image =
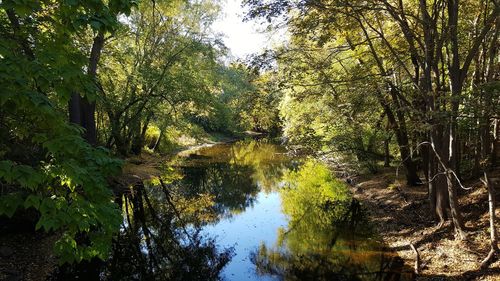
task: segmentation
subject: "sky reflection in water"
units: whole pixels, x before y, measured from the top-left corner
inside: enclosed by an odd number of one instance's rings
[[[343,183],[334,178],[324,166],[311,160],[305,165],[299,168],[300,159],[291,159],[285,156],[285,150],[281,147],[264,142],[248,141],[205,148],[181,155],[183,159],[179,165],[186,176],[181,182],[189,187],[186,195],[208,192],[215,195],[215,204],[220,219],[203,227],[202,234],[206,237],[214,237],[219,248],[234,247],[234,256],[224,269],[221,276],[226,280],[382,280],[392,271],[399,272],[402,268],[400,262],[390,254],[383,251],[382,245],[372,238],[358,203],[352,202]]]

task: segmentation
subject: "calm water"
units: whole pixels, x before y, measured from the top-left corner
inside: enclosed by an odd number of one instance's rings
[[[252,140],[214,146],[183,152],[162,167],[164,175],[145,183],[132,186],[118,202],[123,208],[124,224],[114,246],[112,259],[98,267],[98,279],[107,280],[287,280],[409,280],[411,276],[404,274],[401,259],[386,251],[374,236],[359,204],[352,200],[344,184],[332,176],[326,167],[311,160],[287,157],[286,150],[282,147],[265,142]]]

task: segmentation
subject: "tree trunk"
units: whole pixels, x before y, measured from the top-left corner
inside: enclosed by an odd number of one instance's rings
[[[389,137],[384,140],[384,167],[390,167],[390,153],[389,146],[391,138],[392,137]]]
[[[498,160],[500,157],[500,123],[498,118],[495,118],[493,122],[493,143],[491,155],[491,166],[495,168],[498,164]]]
[[[430,210],[434,217],[441,227],[447,219],[447,213],[449,209],[449,197],[447,192],[446,185],[445,177],[446,176],[442,175],[443,171],[442,167],[438,165],[436,157],[433,152],[429,153],[428,172],[428,192],[430,204]]]
[[[442,185],[441,181],[437,181],[436,192],[438,195],[441,191],[446,190],[448,195],[450,212],[454,228],[460,239],[466,238],[462,216],[459,210],[458,199],[456,192],[456,180],[450,162],[450,156],[454,147],[451,145],[450,134],[443,134],[442,138],[439,138],[439,134],[434,133],[432,137],[431,142],[439,170],[437,171],[442,171],[446,178],[446,182]]]
[[[139,155],[141,153],[142,149],[144,146],[145,137],[148,126],[150,121],[152,117],[152,114],[148,114],[148,115],[142,127],[142,129],[140,125],[137,127],[140,129],[133,139],[132,143],[131,150],[135,155]]]
[[[460,239],[465,239],[466,235],[464,230],[465,228],[462,215],[459,209],[458,198],[456,191],[455,179],[452,174],[451,169],[446,170],[446,175],[448,192],[450,207],[451,215],[454,227],[456,232]]]
[[[497,243],[498,243],[497,232],[495,224],[496,220],[496,213],[495,215],[496,207],[496,193],[495,189],[489,179],[487,172],[484,172],[484,180],[482,180],[488,190],[489,211],[490,219],[489,217],[490,229],[490,251],[486,258],[481,262],[481,268],[486,268],[493,262],[498,258],[499,249]]]
[[[117,114],[115,114],[110,111],[108,111],[108,116],[110,121],[111,137],[114,141],[114,146],[119,154],[123,156],[127,156],[129,150],[121,134],[120,123],[120,116]],[[110,141],[108,144],[111,145]]]
[[[409,142],[408,137],[406,131],[402,131],[400,127],[396,123],[394,116],[391,111],[388,117],[393,126],[392,126],[395,132],[397,142],[399,147],[401,160],[405,168],[405,172],[407,184],[411,186],[416,186],[422,184],[420,179],[417,174],[417,168],[415,164],[412,159],[411,152],[409,146]]]
[[[73,93],[70,99],[68,104],[69,114],[69,120],[70,122],[81,126],[82,124],[81,102],[81,96],[77,93]]]
[[[79,93],[73,93],[70,99],[68,107],[69,107],[69,121],[78,125],[79,125],[85,129],[84,138],[92,145],[97,145],[97,134],[95,118],[95,100],[90,100],[87,95],[81,97]],[[88,69],[87,73],[92,80],[96,80],[97,69],[102,49],[104,45],[104,34],[101,30],[96,37],[94,37],[93,43],[89,59]]]
[[[394,131],[400,152],[401,161],[405,168],[405,172],[407,184],[413,186],[423,184],[417,174],[417,168],[415,164],[412,159],[409,147],[409,143],[407,134],[406,130],[402,130],[402,128],[397,121],[395,116],[392,110],[388,104],[383,98],[381,93],[378,91],[378,98],[381,105],[385,112],[390,128]]]

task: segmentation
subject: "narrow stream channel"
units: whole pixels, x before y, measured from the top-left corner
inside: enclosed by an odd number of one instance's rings
[[[360,204],[351,199],[346,186],[332,175],[325,166],[310,159],[289,157],[283,147],[263,141],[250,140],[229,144],[221,144],[180,153],[171,162],[164,165],[165,175],[140,186],[131,187],[119,202],[123,208],[124,223],[114,246],[112,258],[98,269],[99,280],[216,280],[221,279],[230,281],[251,280],[411,280],[411,275],[403,267],[401,259],[385,249],[374,234]]]

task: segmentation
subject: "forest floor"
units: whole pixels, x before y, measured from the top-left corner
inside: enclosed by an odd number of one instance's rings
[[[52,247],[59,236],[52,234],[46,234],[41,231],[34,232],[25,226],[32,226],[32,223],[24,223],[18,221],[15,225],[0,221],[0,250],[0,280],[4,281],[16,281],[45,280],[57,266],[57,259],[53,253]]]
[[[401,257],[407,265],[413,268],[416,260],[416,255],[409,245],[413,244],[417,249],[421,260],[421,267],[417,280],[500,280],[500,261],[495,261],[487,270],[480,270],[480,263],[487,255],[490,249],[489,230],[488,196],[486,187],[478,180],[465,182],[467,187],[474,187],[470,190],[461,190],[459,202],[466,224],[468,237],[463,241],[455,239],[453,228],[449,220],[441,229],[433,221],[427,197],[426,186],[410,187],[400,183],[402,179],[395,180],[395,168],[386,168],[377,174],[359,176],[353,189],[354,196],[365,206],[379,234],[387,246]],[[491,177],[498,182],[500,175],[500,170],[495,170]],[[500,212],[497,207],[497,218]],[[500,226],[497,219],[497,230]]]

